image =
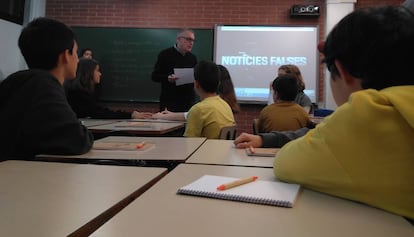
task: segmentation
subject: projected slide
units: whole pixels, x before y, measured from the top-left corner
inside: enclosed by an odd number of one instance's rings
[[[318,66],[319,64],[317,51],[318,27],[280,26],[231,26],[219,25],[215,27],[214,52],[214,61],[218,64],[226,66],[230,73],[235,86],[237,99],[241,102],[266,102],[268,98],[270,82],[274,80],[277,76],[278,67],[285,64],[293,64],[298,66],[302,73],[306,86],[305,93],[310,97],[313,102],[316,102],[316,92],[318,77]]]

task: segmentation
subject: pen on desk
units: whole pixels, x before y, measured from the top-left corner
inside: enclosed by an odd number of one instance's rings
[[[224,184],[221,185],[217,187],[217,190],[221,191],[225,190],[241,185],[249,183],[254,181],[258,179],[258,177],[256,176],[253,176],[249,177],[241,179],[231,182]]]
[[[249,150],[253,155],[255,152],[255,150],[253,146],[251,145],[249,146]]]
[[[143,148],[146,143],[146,141],[143,141],[139,143],[136,145],[137,150],[138,149],[139,149]]]

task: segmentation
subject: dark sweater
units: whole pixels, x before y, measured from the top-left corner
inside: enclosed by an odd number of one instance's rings
[[[169,48],[165,49],[159,53],[152,75],[152,80],[161,83],[160,108],[160,111],[166,108],[171,111],[178,112],[187,112],[195,102],[195,98],[194,83],[177,86],[174,83],[170,83],[167,76],[174,73],[174,68],[193,68],[197,63],[197,59],[195,55],[189,52],[184,55],[178,52],[174,46]]]
[[[23,159],[32,158],[37,154],[61,154],[66,155],[87,153],[93,144],[93,136],[79,121],[67,102],[63,88],[56,78],[46,71],[40,70],[24,70],[11,75],[0,84],[0,159]]]
[[[131,119],[131,112],[121,111],[113,111],[100,105],[96,97],[81,86],[78,80],[75,81],[68,81],[68,83],[65,83],[66,90],[66,94],[68,102],[76,114],[78,118],[86,118],[86,117],[98,119]]]

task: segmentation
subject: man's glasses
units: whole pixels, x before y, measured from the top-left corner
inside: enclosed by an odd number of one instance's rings
[[[188,37],[181,36],[178,38],[182,38],[189,42],[195,42],[195,39]]]

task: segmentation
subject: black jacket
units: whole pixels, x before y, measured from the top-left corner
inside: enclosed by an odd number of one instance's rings
[[[184,55],[178,52],[175,47],[170,47],[160,52],[152,74],[152,80],[161,83],[160,110],[164,110],[166,108],[171,111],[178,112],[187,112],[195,102],[196,98],[193,83],[177,86],[173,83],[168,82],[168,75],[173,74],[174,72],[174,68],[193,68],[197,63],[197,59],[195,55],[189,52]]]
[[[4,80],[0,85],[0,159],[21,158],[23,159],[32,158],[37,154],[59,154],[66,155],[86,153],[92,147],[93,141],[93,136],[79,121],[67,102],[63,88],[56,78],[46,71],[40,70],[25,70],[14,73]]]
[[[86,117],[98,119],[131,119],[131,112],[121,111],[113,111],[100,105],[95,95],[89,92],[80,85],[78,79],[73,81],[69,81],[65,82],[66,95],[68,102],[76,114],[78,118],[86,118]]]

